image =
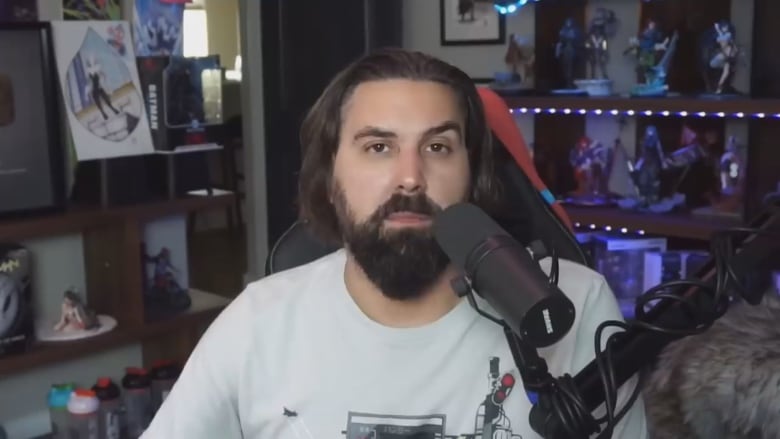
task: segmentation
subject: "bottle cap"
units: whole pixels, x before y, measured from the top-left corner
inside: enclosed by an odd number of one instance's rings
[[[150,372],[150,379],[155,380],[174,380],[178,377],[180,373],[180,369],[177,363],[173,361],[169,360],[160,360],[162,361],[155,362],[151,371]]]
[[[123,387],[126,389],[141,389],[146,388],[150,386],[150,379],[148,375],[146,370],[142,368],[130,367],[126,369],[126,373],[121,382]]]
[[[73,414],[88,414],[96,412],[99,407],[99,400],[93,391],[88,389],[75,389],[72,393],[67,405],[69,412]]]
[[[118,386],[112,381],[110,377],[100,377],[92,388],[98,398],[102,401],[112,400],[120,397],[120,390]]]
[[[73,391],[74,387],[72,383],[66,383],[62,384],[53,384],[49,391],[47,400],[49,408],[56,408],[63,409],[67,408],[68,402]]]

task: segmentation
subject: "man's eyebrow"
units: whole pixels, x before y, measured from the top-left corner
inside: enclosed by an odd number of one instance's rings
[[[366,126],[358,131],[354,136],[354,140],[356,141],[362,138],[369,137],[388,138],[392,138],[397,137],[395,133],[389,130],[373,126]]]
[[[356,141],[362,138],[370,137],[383,138],[393,138],[398,137],[396,133],[390,130],[373,126],[366,126],[355,133],[353,140]],[[455,131],[458,136],[462,137],[462,133],[461,126],[458,122],[450,120],[429,128],[423,133],[422,138],[427,138],[449,131]]]
[[[427,129],[423,135],[423,138],[427,138],[435,135],[443,133],[450,130],[455,131],[457,135],[461,138],[463,137],[461,126],[458,122],[449,120],[451,121],[446,121],[439,125]]]

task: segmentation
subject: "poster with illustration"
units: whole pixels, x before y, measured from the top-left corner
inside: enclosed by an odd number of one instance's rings
[[[0,0],[0,22],[26,22],[37,21],[38,19],[37,1],[33,0]]]
[[[121,20],[121,7],[120,0],[62,0],[63,4],[63,14],[65,20]]]
[[[135,0],[133,21],[134,25],[133,37],[137,56],[183,56],[183,21],[184,5],[187,1],[175,0]]]
[[[153,153],[153,147],[148,119],[145,112],[135,57],[130,37],[129,26],[126,21],[57,21],[52,23],[58,72],[65,107],[78,160],[82,161]]]

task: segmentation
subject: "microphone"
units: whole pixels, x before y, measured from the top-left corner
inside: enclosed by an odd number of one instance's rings
[[[433,219],[433,231],[436,241],[454,265],[463,271],[466,284],[491,305],[517,337],[535,348],[547,347],[559,341],[570,329],[574,322],[575,312],[573,303],[549,278],[532,257],[529,251],[503,229],[481,209],[469,203],[459,203],[446,208]],[[456,283],[464,280],[459,278],[453,281],[454,290],[459,291]]]

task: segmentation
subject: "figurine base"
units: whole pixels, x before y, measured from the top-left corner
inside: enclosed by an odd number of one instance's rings
[[[536,91],[527,84],[523,83],[509,83],[493,82],[488,85],[490,89],[501,95],[527,95],[534,94]]]
[[[575,85],[580,89],[585,91],[590,96],[597,96],[601,97],[606,96],[611,96],[613,93],[613,81],[608,79],[582,79],[574,81]]]
[[[691,214],[695,216],[704,217],[731,218],[735,220],[740,220],[742,215],[737,211],[726,210],[721,208],[721,209],[714,206],[706,206],[698,208],[692,209]]]
[[[573,195],[566,198],[562,201],[565,204],[576,206],[599,207],[613,206],[617,203],[610,197],[602,195]]]
[[[58,342],[79,340],[94,337],[108,332],[112,330],[117,326],[117,322],[113,317],[106,315],[97,315],[100,326],[96,328],[88,330],[69,330],[57,331],[53,329],[53,324],[49,321],[43,321],[36,324],[36,336],[39,341],[50,342]]]
[[[552,95],[573,96],[586,96],[589,94],[584,90],[576,88],[571,89],[557,89],[551,90]]]
[[[704,93],[697,96],[702,99],[715,100],[725,100],[736,99],[742,97],[742,95],[731,93]]]

